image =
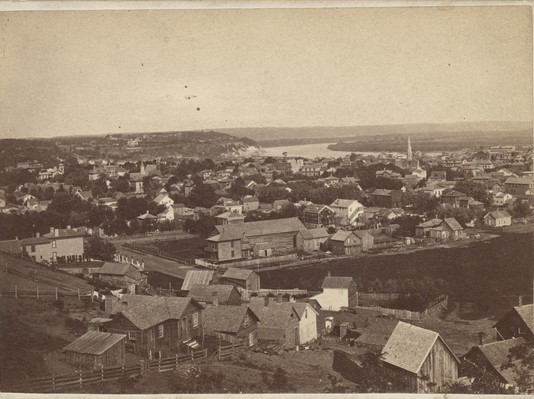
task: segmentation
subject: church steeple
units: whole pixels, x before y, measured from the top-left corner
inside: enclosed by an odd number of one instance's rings
[[[407,159],[408,161],[412,161],[413,160],[411,142],[410,137],[408,137],[407,152]]]

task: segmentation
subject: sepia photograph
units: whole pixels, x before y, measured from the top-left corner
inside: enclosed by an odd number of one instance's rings
[[[0,1],[0,393],[9,394],[174,395],[344,394],[391,398],[404,394],[437,395],[534,395],[534,225],[533,10],[531,2],[389,1],[192,1]]]

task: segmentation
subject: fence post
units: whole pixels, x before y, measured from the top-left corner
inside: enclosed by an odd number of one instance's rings
[[[104,381],[104,366],[105,365],[101,364],[101,381]]]
[[[39,298],[39,288],[37,285],[36,290],[36,297],[38,301]]]
[[[83,379],[82,369],[80,367],[79,376],[79,386],[82,387]]]
[[[55,299],[58,300],[58,289],[56,286],[55,291]]]
[[[52,391],[55,391],[55,374],[52,374]]]
[[[175,354],[175,367],[177,367],[179,363],[178,360],[178,354]]]
[[[77,293],[78,297],[78,301],[80,301],[80,290],[78,287]]]
[[[17,285],[15,285],[15,298],[17,299],[18,298]]]
[[[161,355],[158,359],[158,372],[162,371],[161,370]]]
[[[145,365],[143,360],[141,358],[140,363],[140,370],[141,374],[144,374],[145,372]]]

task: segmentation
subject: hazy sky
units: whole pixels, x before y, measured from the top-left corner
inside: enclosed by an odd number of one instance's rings
[[[333,126],[430,122],[489,121],[532,121],[532,13],[530,7],[463,7],[453,9],[419,8],[300,10],[205,10],[22,12],[0,14],[0,137],[23,137],[235,127],[289,126]]]

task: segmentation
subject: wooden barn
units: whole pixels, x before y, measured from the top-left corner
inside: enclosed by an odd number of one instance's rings
[[[228,268],[223,275],[222,278],[229,283],[250,291],[260,291],[260,276],[252,270],[233,268]]]
[[[440,335],[436,332],[399,321],[387,342],[382,352],[382,360],[386,373],[397,378],[404,379],[408,382],[411,391],[419,393],[438,392],[448,383],[454,383],[458,378],[458,368],[460,361]]]
[[[95,331],[89,331],[65,347],[63,350],[67,362],[85,369],[93,369],[107,367],[123,366],[125,362],[125,343],[126,335]]]

